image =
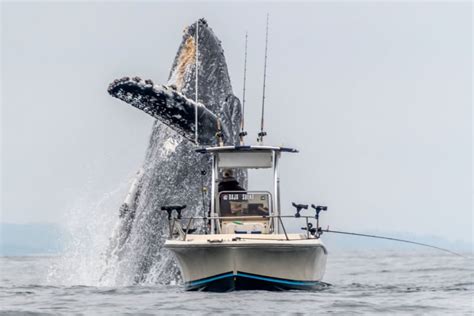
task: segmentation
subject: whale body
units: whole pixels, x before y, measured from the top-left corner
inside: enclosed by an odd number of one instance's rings
[[[180,280],[179,269],[173,257],[163,246],[164,242],[168,235],[168,222],[167,215],[159,209],[165,205],[189,205],[183,212],[184,216],[202,216],[208,214],[210,198],[203,188],[210,187],[210,157],[195,152],[198,146],[217,145],[216,132],[222,132],[224,145],[237,145],[239,141],[239,129],[241,121],[241,105],[239,100],[233,93],[230,79],[221,43],[205,20],[200,20],[185,28],[183,38],[171,68],[168,82],[165,86],[156,85],[152,81],[126,77],[112,82],[108,90],[111,95],[157,118],[154,123],[143,165],[140,169],[120,210],[120,222],[112,237],[107,255],[107,268],[102,278],[116,284],[153,283],[168,283]],[[196,52],[196,29],[198,29],[198,103],[195,102]],[[247,186],[247,173],[238,169],[236,176],[242,185]],[[195,126],[194,115],[198,109],[198,145],[194,140]]]

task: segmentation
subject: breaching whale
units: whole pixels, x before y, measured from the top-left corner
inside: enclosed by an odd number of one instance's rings
[[[167,215],[160,211],[162,205],[185,204],[194,206],[183,211],[185,215],[203,215],[207,213],[210,202],[205,190],[210,184],[209,158],[195,152],[198,146],[213,145],[217,143],[216,133],[221,133],[224,145],[237,145],[239,141],[239,129],[241,122],[241,105],[239,100],[233,93],[230,79],[221,43],[203,18],[184,29],[184,34],[176,56],[172,65],[167,85],[156,85],[152,81],[126,77],[115,81],[110,84],[108,91],[112,96],[122,100],[156,118],[143,164],[138,173],[120,210],[120,222],[111,239],[107,259],[107,268],[102,277],[116,284],[149,283],[168,283],[179,278],[179,270],[173,258],[163,246],[168,227]],[[246,185],[247,174],[241,171],[236,174],[241,184]],[[195,110],[198,110],[198,145],[195,141]],[[196,64],[198,68],[198,103],[194,101],[196,94],[195,88]],[[196,54],[196,42],[198,42],[198,54]]]

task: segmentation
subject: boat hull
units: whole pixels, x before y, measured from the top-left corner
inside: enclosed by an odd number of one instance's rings
[[[305,290],[317,288],[323,286],[322,278],[324,274],[327,256],[327,251],[323,244],[318,239],[292,240],[255,240],[221,241],[222,239],[215,240],[181,241],[167,241],[165,246],[173,252],[177,259],[185,282],[185,290],[197,290],[223,292],[238,290]]]
[[[231,272],[200,280],[193,281],[185,283],[185,290],[191,291],[230,292],[228,291],[253,290],[281,291],[292,290],[307,290],[318,289],[327,286],[327,283],[319,281],[302,281],[282,279],[265,276],[251,274],[238,271],[235,273]]]

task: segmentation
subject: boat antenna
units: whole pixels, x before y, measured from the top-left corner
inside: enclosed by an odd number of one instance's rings
[[[433,248],[439,250],[458,256],[466,258],[464,255],[457,253],[447,249],[427,244],[423,243],[416,242],[408,240],[401,239],[382,236],[357,233],[341,231],[329,230],[329,228],[321,231],[325,232],[341,234],[359,236],[372,238],[389,240],[401,242],[413,244],[426,247]]]
[[[244,129],[245,109],[245,105],[246,85],[246,80],[247,60],[247,48],[248,36],[248,32],[246,32],[245,37],[245,49],[244,66],[243,87],[242,107],[241,122],[241,131],[239,134],[240,140],[240,144],[244,146],[244,138],[247,134],[247,133]]]
[[[266,37],[265,50],[264,69],[263,90],[262,105],[261,122],[261,126],[260,131],[258,135],[258,142],[263,143],[263,137],[267,135],[267,134],[264,130],[264,111],[265,97],[266,79],[267,59],[268,36],[269,22],[269,15],[267,12],[266,29]]]
[[[195,44],[195,104],[195,142],[198,146],[199,145],[198,138],[198,69],[199,47],[199,19],[196,23]]]

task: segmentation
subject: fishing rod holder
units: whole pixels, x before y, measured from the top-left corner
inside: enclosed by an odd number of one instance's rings
[[[160,210],[168,212],[169,233],[169,237],[172,238],[175,236],[177,236],[183,240],[186,240],[186,236],[193,233],[198,229],[191,227],[195,217],[187,218],[188,222],[184,230],[181,221],[183,218],[181,213],[183,209],[184,209],[188,206],[184,205],[170,205],[168,206],[162,206]],[[177,215],[176,217],[173,217],[173,211],[176,211]]]
[[[326,206],[316,206],[313,204],[311,204],[311,206],[314,210],[315,209],[316,214],[315,217],[318,221],[319,219],[319,215],[321,211],[327,211],[328,207]]]
[[[305,230],[309,231],[307,232],[314,236],[319,237],[319,235],[315,235],[318,233],[318,229],[313,227],[313,224],[309,222],[307,223],[307,227],[303,227],[300,229]]]
[[[301,227],[302,230],[306,230],[308,233],[308,239],[310,234],[316,238],[320,238],[320,237],[323,233],[323,231],[321,227],[313,227],[313,224],[309,222],[307,222],[307,226],[305,227]]]
[[[268,135],[267,134],[265,131],[262,131],[258,133],[258,136],[257,141],[261,143],[263,142],[263,137]]]
[[[177,219],[181,219],[182,217],[181,213],[184,208],[186,208],[186,205],[171,205],[167,206],[162,206],[161,209],[162,211],[166,211],[168,214],[168,220],[171,220],[173,211],[176,211],[177,215]]]
[[[323,232],[319,224],[319,215],[321,211],[327,211],[328,207],[326,206],[316,206],[313,204],[311,204],[311,208],[313,208],[314,209],[316,213],[315,216],[316,222],[316,226],[315,230],[316,230],[315,235],[318,239],[322,234]]]
[[[300,212],[304,209],[308,209],[308,205],[298,204],[297,204],[293,202],[292,201],[292,206],[296,208],[296,212],[294,216],[294,217],[298,218],[301,217]]]
[[[219,129],[217,133],[216,131],[215,138],[216,136],[216,140],[219,145],[219,146],[223,146],[224,144],[224,135],[221,129]]]
[[[241,146],[245,145],[244,144],[244,137],[247,136],[247,132],[243,130],[241,130],[241,132],[237,135],[239,135],[240,143]]]

